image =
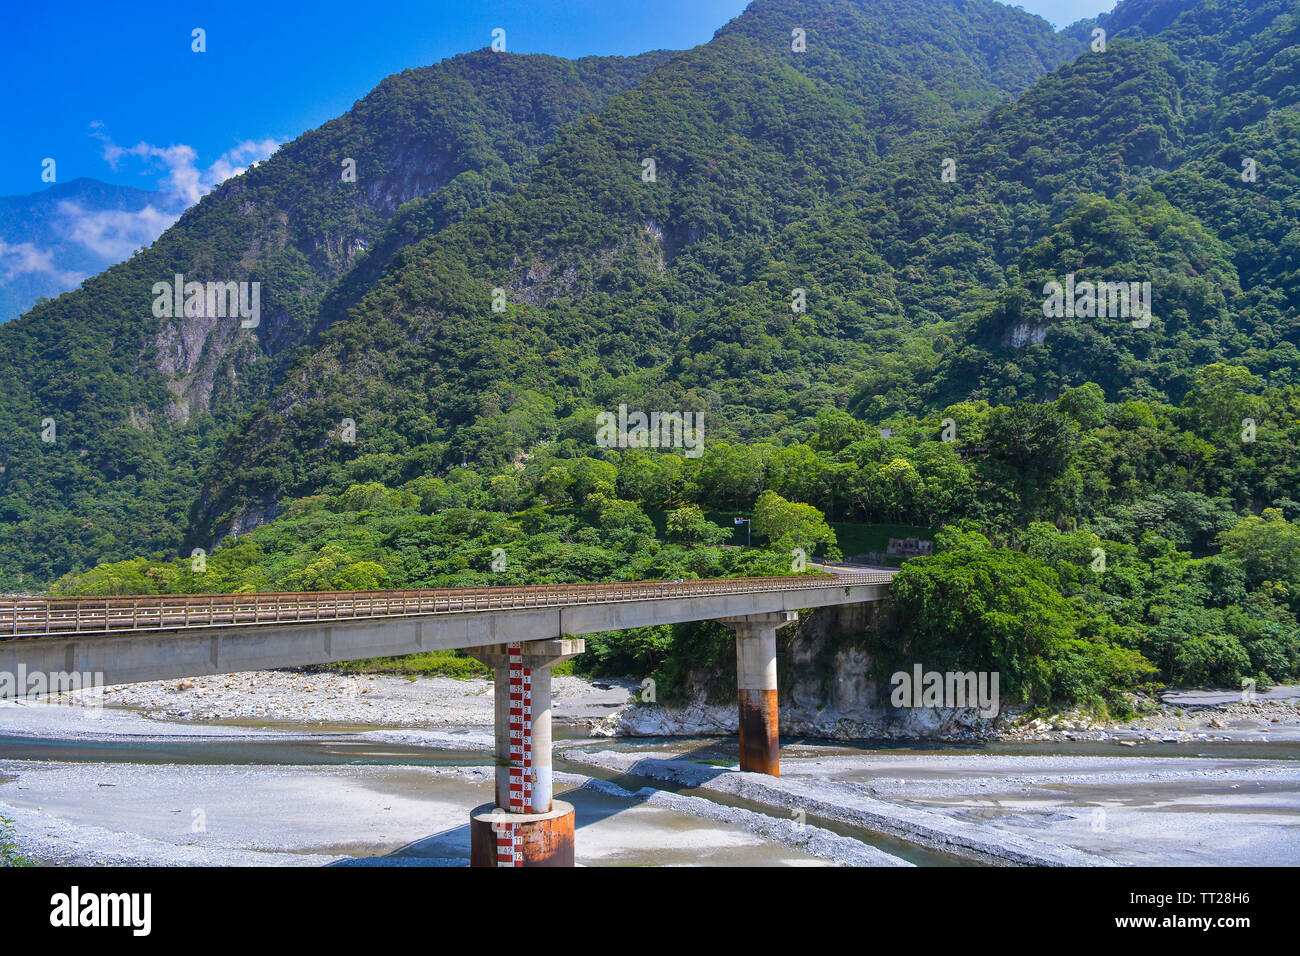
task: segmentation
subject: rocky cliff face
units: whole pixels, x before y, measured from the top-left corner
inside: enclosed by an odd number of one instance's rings
[[[864,648],[863,635],[874,614],[882,613],[883,604],[864,604],[806,612],[794,626],[778,635],[778,669],[780,688],[780,732],[783,737],[814,737],[841,740],[900,739],[975,740],[992,730],[998,721],[982,718],[975,708],[901,708],[890,706],[887,686],[883,693],[871,676],[872,660]],[[736,702],[708,702],[708,687],[717,683],[717,674],[697,674],[686,705],[630,704],[595,728],[594,735],[658,736],[731,735],[738,732],[738,711]]]
[[[448,159],[437,143],[396,147],[386,173],[369,180],[363,189],[348,190],[332,179],[318,183],[318,196],[284,205],[254,197],[265,191],[252,175],[226,183],[214,194],[214,204],[238,204],[247,244],[237,263],[212,274],[212,267],[199,256],[185,272],[188,279],[261,282],[261,313],[256,328],[244,328],[238,320],[208,316],[175,316],[162,322],[154,339],[156,366],[173,398],[166,414],[173,422],[184,422],[197,413],[217,413],[220,403],[233,403],[242,410],[261,393],[266,374],[256,374],[254,366],[278,363],[306,341],[312,327],[307,318],[315,313],[328,290],[354,265],[361,251],[375,241],[386,219],[400,204],[431,195],[445,184]],[[320,218],[326,205],[317,199],[333,191],[348,194],[341,202],[346,211],[313,231],[290,226],[301,219]],[[217,220],[226,210],[204,209],[208,220]],[[286,162],[300,161],[293,151]]]

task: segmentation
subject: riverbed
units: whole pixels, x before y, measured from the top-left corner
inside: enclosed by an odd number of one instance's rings
[[[734,737],[592,739],[591,730],[627,701],[628,685],[556,678],[556,795],[577,807],[577,862],[581,865],[967,866],[982,863],[1041,865],[1281,865],[1300,863],[1300,744],[1271,710],[1214,738],[1070,740],[1017,740],[954,744],[783,740],[780,779],[738,773]],[[77,704],[0,702],[0,816],[11,818],[21,847],[43,863],[193,865],[468,865],[470,810],[492,799],[491,688],[489,682],[277,673],[131,686]]]
[[[279,725],[270,728],[155,720],[112,707],[97,711],[47,703],[0,703],[0,816],[11,818],[21,850],[41,863],[98,865],[468,865],[470,810],[492,799],[491,727],[484,725],[453,729],[369,729]],[[859,840],[719,802],[640,788],[625,789],[594,776],[557,767],[556,796],[575,805],[577,816],[577,862],[581,865],[724,865],[747,866],[907,865]]]

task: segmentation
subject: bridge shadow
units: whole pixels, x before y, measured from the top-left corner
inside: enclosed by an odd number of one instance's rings
[[[591,782],[582,786],[557,785],[555,796],[575,807],[575,829],[579,832],[646,803],[654,791],[690,794],[709,781],[739,770],[738,740],[734,735],[685,741],[681,738],[620,738],[606,742],[584,738],[562,738],[556,740],[555,771],[589,777]],[[467,823],[416,839],[388,853],[376,856],[338,860],[328,866],[468,867],[470,855],[470,827]],[[830,741],[818,738],[789,737],[782,740],[783,748],[797,746],[818,748],[827,745],[864,751],[945,749],[980,750],[987,748],[986,742],[916,741],[877,739]],[[602,750],[637,754],[638,758],[621,772],[565,760],[563,751]],[[750,804],[742,798],[730,797],[721,801],[769,815],[772,808]],[[665,764],[672,765],[673,778],[659,777]],[[491,799],[491,783],[484,783],[484,803]],[[718,803],[719,794],[704,793],[699,795]]]
[[[588,776],[595,782],[588,786],[557,787],[555,797],[575,807],[575,828],[578,832],[644,803],[650,796],[649,790],[676,792],[688,790],[714,777],[737,770],[738,754],[736,742],[723,739],[700,740],[684,751],[665,752],[663,758],[644,757],[624,772],[608,772],[582,765],[563,771]],[[445,867],[468,866],[470,857],[470,827],[467,823],[414,840],[386,854],[338,860],[326,865],[333,867],[372,866]],[[659,779],[649,774],[637,774],[637,767],[643,765],[647,768],[661,759],[695,765],[687,782]],[[490,799],[490,785],[485,788],[485,796]]]
[[[470,827],[468,823],[408,843],[384,855],[343,859],[326,865],[333,867],[370,866],[451,867],[468,867],[470,860]]]

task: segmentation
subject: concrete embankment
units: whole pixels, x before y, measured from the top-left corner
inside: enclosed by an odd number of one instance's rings
[[[788,846],[796,847],[813,856],[847,866],[868,866],[905,867],[913,864],[877,848],[800,821],[778,818],[741,808],[725,806],[702,798],[678,794],[647,787],[630,792],[608,781],[567,773],[556,774],[557,783],[569,784],[649,805],[687,813],[725,823],[738,823],[750,832]]]
[[[1049,844],[952,819],[929,811],[890,803],[840,789],[833,793],[802,781],[768,777],[691,763],[616,752],[568,749],[561,752],[568,762],[684,785],[701,791],[727,794],[768,806],[797,811],[893,836],[936,850],[983,862],[1039,866],[1114,866],[1111,860],[1063,846]]]

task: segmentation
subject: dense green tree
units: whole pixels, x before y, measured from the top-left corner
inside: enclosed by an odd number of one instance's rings
[[[836,541],[834,533],[826,523],[823,515],[816,509],[809,505],[785,500],[774,492],[768,491],[760,495],[754,505],[753,520],[754,531],[768,538],[776,551],[791,552],[799,548],[808,556],[824,547],[834,548]]]
[[[668,512],[666,520],[667,535],[671,540],[708,545],[721,544],[731,538],[731,531],[708,520],[698,505],[689,504]]]

